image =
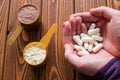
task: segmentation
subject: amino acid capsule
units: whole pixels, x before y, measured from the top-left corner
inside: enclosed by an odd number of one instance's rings
[[[81,40],[84,42],[93,42],[93,38],[89,37],[83,37]]]
[[[82,33],[80,34],[81,38],[86,37],[91,37],[87,35],[88,34]]]
[[[80,51],[79,50],[78,55],[83,56],[81,55],[86,55],[91,54],[87,51]]]
[[[74,44],[74,48],[78,51],[86,51],[84,47],[83,46],[75,45]]]
[[[90,35],[94,35],[99,33],[100,31],[100,29],[98,28],[94,28],[96,29],[89,30],[88,33]]]
[[[91,43],[93,42],[89,43],[88,51],[91,52],[93,48],[93,43]]]
[[[94,41],[93,43],[96,47],[99,43],[97,41]]]
[[[73,49],[77,49],[75,50],[79,51],[81,50],[81,47],[77,45],[72,46],[75,48]]]
[[[79,45],[82,45],[82,41],[80,39],[79,35],[75,36],[73,36],[73,40]]]
[[[89,48],[89,46],[87,42],[84,43],[84,48],[87,49]]]
[[[103,38],[99,36],[95,35],[93,35],[92,38],[97,41],[103,41]]]
[[[92,49],[93,52],[97,52],[99,50],[103,47],[103,44],[101,43],[99,44]]]
[[[96,26],[95,22],[94,24],[93,22],[90,26],[89,30],[91,30],[95,28]]]

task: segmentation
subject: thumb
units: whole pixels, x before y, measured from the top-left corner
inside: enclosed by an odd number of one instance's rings
[[[65,57],[68,61],[69,62],[71,63],[74,67],[79,68],[80,65],[78,65],[80,62],[80,58],[76,53],[74,50],[73,45],[74,44],[66,44],[64,45],[65,49]]]
[[[103,17],[109,20],[113,17],[115,17],[113,16],[117,14],[115,13],[119,13],[119,11],[108,7],[102,6],[103,7],[94,8],[90,10],[91,14],[95,15],[93,16]]]

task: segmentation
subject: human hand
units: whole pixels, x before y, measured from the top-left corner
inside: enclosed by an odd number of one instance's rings
[[[66,21],[64,24],[64,40],[65,54],[65,58],[76,68],[82,73],[87,75],[92,76],[98,71],[107,63],[113,58],[115,57],[111,55],[107,50],[103,49],[102,49],[98,52],[96,54],[92,54],[83,56],[79,56],[77,55],[75,49],[74,51],[73,44],[74,44],[72,40],[72,36],[76,34],[80,34],[81,32],[86,33],[87,31],[86,25],[87,27],[91,22],[95,22],[98,21],[97,24],[97,26],[102,25],[104,24],[100,24],[104,22],[105,21],[101,22],[102,21],[101,19],[103,18],[99,18],[98,16],[98,18],[91,15],[91,13],[87,12],[89,13],[80,13],[79,15],[77,14],[71,16],[69,21]],[[100,28],[102,29],[101,26]],[[103,33],[102,35],[104,35]],[[82,23],[83,22],[85,23]],[[104,45],[105,47],[105,44]]]
[[[78,16],[83,18],[83,21],[87,22],[88,24],[92,22],[96,22],[98,28],[99,27],[101,29],[101,33],[104,39],[103,43],[104,45],[104,49],[111,53],[113,55],[117,57],[120,57],[120,46],[119,48],[120,42],[120,16],[119,18],[120,14],[120,11],[110,8],[106,7],[102,6],[104,7],[95,8],[91,9],[90,12],[91,14],[97,18],[96,20],[91,17],[91,19],[88,18],[91,16],[85,13],[77,13],[72,15],[71,17],[78,17]]]

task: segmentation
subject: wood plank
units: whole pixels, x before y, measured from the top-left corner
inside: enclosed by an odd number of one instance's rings
[[[120,11],[120,1],[118,1],[118,7]]]
[[[107,6],[115,9],[119,9],[119,7],[118,0],[107,0]]]
[[[15,42],[14,42],[12,46],[9,46],[7,43],[6,48],[5,63],[4,69],[4,73],[3,80],[38,80],[38,76],[40,68],[36,68],[32,67],[27,64],[26,63],[23,58],[22,51],[25,45],[30,41],[38,40],[37,39],[37,37],[35,31],[29,32],[30,33],[30,37],[31,35],[33,36],[29,38],[29,40],[28,41],[24,41],[24,39],[23,39],[21,34]],[[22,5],[30,3],[28,4],[32,4],[38,7],[39,7],[41,13],[41,0],[18,0],[20,1],[16,0],[11,0],[10,8],[9,21],[8,27],[9,35],[7,36],[7,40],[9,37],[19,24],[17,17],[17,11]]]
[[[101,6],[106,6],[107,2],[106,4],[106,0],[75,0],[75,13],[80,12],[84,12],[88,11],[92,8],[93,8]],[[76,80],[89,80],[89,77],[86,76],[81,74],[77,71],[76,72]]]
[[[44,78],[41,80],[74,80],[74,75],[73,70],[69,65],[64,58],[64,54],[63,39],[63,26],[62,26],[64,21],[68,19],[69,15],[73,13],[73,0],[43,0],[42,11],[42,34],[44,35],[48,30],[53,23],[57,22],[59,25],[59,27],[57,31],[54,36],[53,36],[51,41],[47,50],[48,52],[48,60],[46,66],[46,74]]]
[[[10,0],[0,0],[0,80],[4,79],[3,78],[4,64],[5,48],[6,46],[5,47],[6,43],[7,29],[8,23],[8,18],[9,10],[9,6]]]
[[[75,13],[78,12],[83,12],[88,11],[92,8],[98,7],[101,6],[106,6],[106,0],[75,0]]]
[[[56,37],[55,36],[56,42],[57,53],[56,56],[57,54],[56,58],[57,56],[57,61],[58,69],[60,73],[62,78],[59,80],[75,80],[74,71],[74,70],[69,63],[65,60],[64,55],[64,48],[63,41],[64,43],[63,39],[64,41],[63,34],[63,25],[64,21],[68,20],[70,15],[74,13],[74,0],[59,0],[58,4],[59,10],[57,14],[58,16],[58,21],[57,21],[59,26],[58,31]]]

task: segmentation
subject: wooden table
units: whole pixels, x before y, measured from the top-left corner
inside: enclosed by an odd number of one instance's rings
[[[86,79],[83,79],[83,78],[80,73],[72,68],[69,63],[65,60],[64,56],[63,37],[63,23],[68,19],[70,15],[74,13],[79,12],[89,11],[90,8],[101,6],[107,6],[118,9],[119,7],[118,5],[119,1],[115,0],[0,0],[0,80],[2,80],[89,80],[84,77]],[[33,41],[39,41],[44,34],[45,36],[45,34],[53,23],[54,23],[57,22],[59,26],[58,30],[53,36],[48,48],[47,47],[48,55],[48,59],[47,63],[43,66],[39,67],[32,67],[25,62],[23,58],[22,51],[26,44]],[[38,20],[42,23],[38,26],[41,27],[37,30],[30,31],[26,31],[24,30],[13,44],[12,46],[8,45],[7,43],[8,39],[19,24],[19,22],[17,18],[17,10],[22,6],[25,4],[29,4],[33,4],[39,8],[40,14],[40,20]]]

